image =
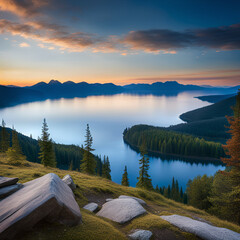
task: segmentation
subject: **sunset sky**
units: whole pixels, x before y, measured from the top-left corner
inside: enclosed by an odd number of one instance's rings
[[[234,0],[223,1],[203,0],[100,0],[0,0],[0,84],[25,86],[34,84],[40,81],[48,81],[56,79],[62,82],[71,80],[77,82],[85,81],[90,83],[97,82],[101,83],[110,82],[121,85],[132,83],[148,83],[174,80],[184,84],[213,85],[240,85],[240,1]]]

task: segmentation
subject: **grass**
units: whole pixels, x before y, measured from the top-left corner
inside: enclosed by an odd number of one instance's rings
[[[171,225],[159,217],[161,215],[177,214],[194,218],[201,218],[219,227],[224,227],[240,233],[240,226],[220,219],[194,207],[182,204],[166,198],[157,193],[131,187],[125,187],[112,182],[97,176],[91,176],[74,171],[67,171],[54,168],[46,168],[39,164],[29,162],[20,166],[9,165],[4,155],[0,155],[0,176],[13,177],[18,177],[21,183],[29,181],[51,172],[56,173],[61,179],[65,174],[70,174],[77,185],[77,189],[74,191],[76,199],[80,207],[83,219],[83,224],[71,228],[66,226],[54,223],[47,223],[43,222],[38,224],[29,232],[19,239],[24,240],[40,240],[61,239],[65,240],[86,239],[120,239],[127,239],[126,235],[133,230],[139,228],[152,230],[153,232],[166,230],[169,231],[177,237],[184,239],[197,239],[194,235],[180,231],[179,229]],[[98,217],[94,214],[90,213],[81,208],[88,202],[88,196],[93,195],[97,199],[101,197],[104,201],[110,195],[115,198],[122,194],[138,197],[146,201],[148,206],[146,208],[148,213],[131,221],[131,222],[122,226],[106,219]]]

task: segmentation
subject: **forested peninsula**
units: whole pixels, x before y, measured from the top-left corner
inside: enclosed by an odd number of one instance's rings
[[[165,128],[146,125],[137,125],[124,129],[123,136],[124,141],[134,149],[138,151],[140,146],[145,143],[149,153],[173,155],[181,157],[191,157],[212,160],[219,160],[226,155],[225,154],[222,145],[229,137],[227,130],[228,123],[225,115],[232,116],[233,114],[232,106],[234,106],[236,102],[236,96],[231,96],[214,104],[185,113],[179,117],[187,123],[175,125]]]

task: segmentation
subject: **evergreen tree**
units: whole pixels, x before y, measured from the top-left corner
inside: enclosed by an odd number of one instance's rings
[[[8,162],[11,164],[17,165],[21,165],[26,159],[26,158],[22,153],[22,151],[19,142],[18,138],[18,134],[14,128],[13,126],[12,133],[12,147],[8,148],[7,153],[6,151]]]
[[[127,170],[127,166],[125,166],[123,176],[122,174],[122,178],[121,185],[125,186],[129,186],[129,182]]]
[[[107,179],[111,180],[111,177],[110,172],[111,172],[109,159],[107,155],[107,157],[104,156],[104,158],[102,166],[102,177]]]
[[[41,163],[45,166],[56,167],[56,160],[54,148],[53,144],[52,139],[48,138],[50,137],[50,134],[48,132],[48,127],[45,117],[44,119],[42,129],[42,133],[41,137],[38,142],[39,142],[40,150],[39,157],[41,161]]]
[[[232,220],[240,224],[240,200],[239,202],[240,196],[240,90],[237,95],[236,104],[234,108],[234,117],[227,117],[228,121],[230,125],[229,128],[230,128],[229,133],[231,134],[231,138],[227,142],[225,146],[223,146],[229,158],[222,159],[223,162],[227,164],[228,170],[222,171],[222,174],[217,174],[214,179],[212,192],[212,196],[210,199],[211,203],[213,204],[212,211],[219,216],[225,218]]]
[[[145,156],[147,153],[145,144],[143,144],[140,148],[140,152],[142,157],[139,161],[140,166],[139,177],[137,178],[138,180],[136,187],[148,189],[153,189],[153,188],[152,184],[151,179],[148,173],[149,167],[149,158],[148,158]]]
[[[89,128],[89,124],[87,124],[86,133],[85,138],[86,138],[85,142],[84,151],[82,162],[80,166],[80,168],[81,172],[82,172],[94,175],[95,173],[96,175],[95,167],[96,169],[96,161],[93,154],[92,155],[92,151],[94,151],[93,147],[92,149],[93,139]]]
[[[18,137],[18,133],[14,128],[13,126],[12,131],[12,147],[17,153],[22,154],[22,150],[20,146]]]
[[[71,161],[69,166],[69,170],[72,171],[73,169],[73,161]]]
[[[2,120],[1,136],[0,149],[1,152],[6,152],[10,146],[10,135],[7,131],[6,129],[6,125],[4,120]]]

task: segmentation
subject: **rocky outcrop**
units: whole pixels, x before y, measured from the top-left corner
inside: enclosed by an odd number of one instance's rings
[[[51,173],[29,182],[25,183],[21,189],[1,201],[0,208],[0,239],[4,240],[7,239],[12,239],[22,231],[26,231],[32,227],[38,222],[43,219],[47,219],[49,221],[56,221],[68,225],[75,225],[81,222],[81,215],[79,207],[70,188],[55,174]]]
[[[0,188],[12,185],[17,183],[19,179],[17,178],[12,178],[4,177],[0,176]]]
[[[120,199],[115,199],[111,201],[107,202],[103,205],[101,210],[96,214],[99,216],[104,217],[116,222],[123,224],[131,220],[136,217],[146,213],[146,210],[139,203],[139,202],[131,198],[124,198]]]
[[[121,195],[120,194],[119,199],[130,198],[131,198],[137,201],[142,205],[146,205],[146,202],[143,200],[139,198],[125,195]]]
[[[62,180],[62,181],[68,185],[72,190],[76,189],[76,186],[71,176],[68,174],[69,175],[65,175]]]
[[[10,195],[18,190],[22,187],[22,184],[15,184],[13,185],[12,185],[0,188],[0,199],[2,199]]]
[[[172,215],[168,216],[160,216],[161,218],[165,220],[184,231],[187,232],[194,234],[202,239],[207,240],[224,240],[228,239],[235,240],[239,240],[240,238],[240,234],[238,233],[225,228],[216,227],[204,222],[199,221],[186,217],[178,215]]]
[[[128,235],[130,239],[137,240],[150,240],[151,236],[152,236],[152,232],[147,230],[144,230],[138,229],[136,230],[132,233]]]
[[[95,212],[98,208],[98,204],[96,203],[92,203],[94,202],[90,203],[84,206],[83,208],[91,212]]]

